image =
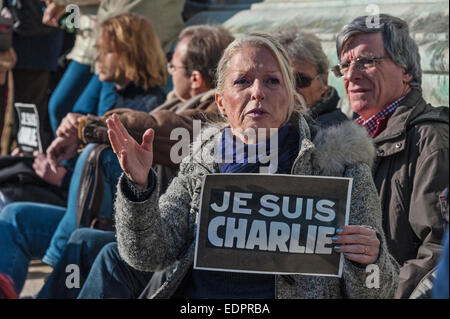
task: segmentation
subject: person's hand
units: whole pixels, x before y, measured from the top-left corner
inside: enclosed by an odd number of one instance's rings
[[[377,259],[379,254],[380,244],[375,231],[367,227],[356,225],[344,226],[341,231],[337,231],[335,236],[333,238],[333,244],[338,245],[333,248],[338,252],[343,252],[346,259],[362,264],[369,264],[374,263]]]
[[[121,168],[127,176],[135,185],[139,189],[146,189],[148,185],[148,175],[152,166],[153,158],[153,148],[154,130],[150,129],[146,130],[142,138],[142,143],[139,145],[134,138],[130,136],[128,132],[115,113],[111,118],[107,119],[108,132],[108,136],[113,150],[117,155]]]
[[[4,17],[5,18],[9,19],[13,18],[13,17],[10,11],[7,7],[3,7],[5,8],[2,8],[0,12],[0,16]]]
[[[19,147],[17,147],[11,152],[11,156],[24,156],[24,154]]]
[[[60,124],[57,130],[56,131],[56,135],[59,137],[64,137],[69,138],[75,135],[76,137],[78,134],[78,126],[80,118],[84,116],[83,114],[75,113],[68,113],[63,119]]]
[[[37,175],[50,184],[60,187],[62,184],[63,179],[67,171],[64,167],[58,167],[54,172],[51,168],[46,156],[42,153],[36,151],[33,152],[34,160],[32,167]]]
[[[56,172],[61,165],[62,161],[69,159],[76,155],[79,143],[78,136],[72,136],[71,138],[57,137],[50,145],[47,150],[47,159],[53,171]]]
[[[44,2],[46,2],[47,6],[43,14],[43,16],[42,23],[49,26],[54,26],[54,27],[58,26],[58,22],[62,16],[65,12],[65,6],[63,5],[59,5],[50,0],[48,0]]]

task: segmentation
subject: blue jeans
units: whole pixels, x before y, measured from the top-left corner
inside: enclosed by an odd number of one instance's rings
[[[71,181],[69,191],[67,206],[67,210],[57,228],[43,259],[43,261],[50,265],[55,266],[59,260],[73,231],[78,228],[77,217],[77,204],[79,193],[79,186],[81,182],[82,170],[87,157],[95,144],[89,144],[80,155],[77,161]],[[102,202],[99,215],[106,217],[112,217],[113,211],[113,204],[116,191],[117,183],[122,172],[122,170],[118,162],[117,157],[110,148],[103,151],[100,157],[100,164],[103,174],[104,189]]]
[[[65,213],[65,209],[61,207],[43,204],[24,202],[11,203],[5,207],[0,215],[0,273],[5,273],[11,276],[15,284],[16,292],[19,294],[25,282],[28,270],[28,266],[31,259],[41,259],[47,248],[58,224]]]
[[[150,272],[142,272],[135,269],[130,266],[120,257],[117,247],[117,243],[113,242],[108,244],[100,251],[78,296],[79,299],[99,299],[110,298],[133,299],[138,298],[154,274]],[[157,284],[163,283],[164,277],[161,277]]]
[[[93,75],[90,70],[90,65],[81,64],[75,61],[71,61],[67,69],[51,96],[48,105],[49,118],[53,133],[56,135],[56,131],[62,119],[67,113],[71,112],[75,103],[91,79]]]
[[[115,241],[115,233],[110,231],[104,231],[88,228],[81,228],[74,231],[69,240],[61,258],[51,274],[47,279],[46,283],[37,296],[38,299],[51,299],[55,298],[62,299],[73,299],[77,297],[96,257],[102,248],[107,244]],[[65,284],[70,272],[66,272],[67,265],[74,265],[78,266],[79,272],[79,278],[78,279],[79,287]]]
[[[71,181],[67,208],[44,204],[32,203],[13,203],[5,206],[0,215],[0,271],[10,275],[16,283],[19,293],[26,278],[30,259],[41,259],[48,264],[55,267],[60,258],[73,231],[78,228],[77,217],[77,202],[81,175],[84,163],[90,151],[94,145],[90,143],[80,155],[77,161]],[[112,217],[113,211],[113,202],[118,180],[122,172],[116,156],[111,149],[106,149],[100,157],[100,165],[104,178],[104,190],[102,203],[99,216]]]

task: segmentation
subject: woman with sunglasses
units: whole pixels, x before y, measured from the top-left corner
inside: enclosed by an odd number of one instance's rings
[[[339,124],[347,119],[346,115],[338,108],[338,103],[340,98],[335,88],[328,85],[328,76],[329,62],[322,48],[320,40],[313,34],[299,32],[294,28],[290,28],[279,32],[276,37],[286,50],[289,56],[292,70],[296,79],[296,91],[304,97],[308,110],[309,115],[315,120],[317,124],[323,127]]]

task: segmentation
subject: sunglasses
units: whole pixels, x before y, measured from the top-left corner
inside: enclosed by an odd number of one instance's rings
[[[300,72],[295,72],[295,76],[296,86],[298,88],[306,88],[310,86],[315,79],[320,78],[320,74],[318,74],[313,78]]]

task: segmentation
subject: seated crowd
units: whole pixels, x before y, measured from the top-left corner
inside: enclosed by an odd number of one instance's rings
[[[441,195],[449,185],[448,107],[433,107],[422,98],[420,57],[417,45],[409,34],[407,23],[399,18],[382,13],[379,28],[367,28],[364,15],[346,24],[337,36],[336,45],[339,64],[331,68],[318,36],[290,27],[276,31],[272,34],[254,32],[235,37],[222,26],[196,25],[182,29],[170,56],[165,53],[158,35],[148,18],[135,13],[120,13],[101,22],[96,41],[96,74],[83,82],[83,91],[72,101],[58,101],[65,109],[63,119],[53,116],[55,138],[44,153],[34,152],[33,169],[42,180],[67,192],[67,203],[5,198],[0,203],[0,286],[13,286],[0,296],[12,297],[22,291],[31,259],[41,260],[54,269],[36,298],[402,298],[432,296],[420,284],[437,269],[438,276],[448,276],[448,198]],[[348,222],[333,233],[332,249],[343,256],[342,277],[204,270],[193,268],[203,181],[208,174],[259,173],[352,178]],[[245,145],[278,145],[277,167],[268,166],[257,158],[253,161],[247,147],[240,150],[237,143],[226,143],[227,134]],[[341,98],[335,88],[328,84],[329,71],[342,78],[346,96],[357,118],[352,122],[338,107]],[[189,132],[188,154],[180,157],[176,131]],[[375,288],[366,285],[368,264],[379,268],[379,286]],[[77,285],[67,285],[68,265],[78,265],[80,278]],[[232,164],[212,155],[216,149],[232,155]],[[67,95],[76,82],[56,88],[58,97]],[[448,297],[448,283],[434,292],[436,298]],[[18,147],[11,155],[24,156]],[[192,145],[201,141],[201,153]],[[169,77],[172,84],[170,92],[166,92]],[[201,131],[196,130],[195,122],[201,122]],[[256,134],[245,134],[252,129]]]

